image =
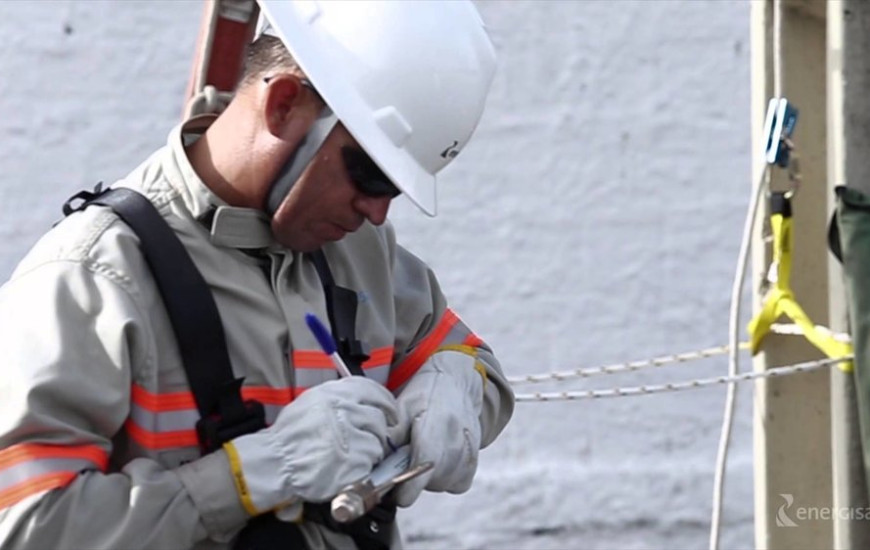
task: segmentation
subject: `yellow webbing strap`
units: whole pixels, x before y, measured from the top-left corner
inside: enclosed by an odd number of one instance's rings
[[[781,315],[785,315],[800,327],[806,339],[829,357],[835,359],[841,357],[852,355],[853,351],[851,344],[836,340],[832,335],[819,331],[798,303],[790,287],[791,255],[793,242],[792,227],[792,218],[779,213],[773,213],[770,221],[773,234],[773,261],[777,268],[777,277],[775,287],[769,291],[761,310],[748,324],[748,330],[750,334],[750,346],[753,355],[758,353],[763,339],[769,332],[772,325]],[[845,372],[852,372],[852,361],[844,361],[837,366]]]
[[[444,345],[438,348],[435,353],[442,351],[453,351],[469,355],[475,359],[474,368],[481,376],[483,380],[484,387],[485,389],[488,379],[488,375],[486,369],[482,363],[478,360],[477,349],[473,346],[462,344],[457,344],[455,345]]]

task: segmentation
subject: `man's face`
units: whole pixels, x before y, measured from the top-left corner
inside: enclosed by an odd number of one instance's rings
[[[357,230],[367,220],[377,226],[385,221],[392,196],[371,196],[363,192],[351,176],[354,171],[352,165],[349,173],[345,160],[348,151],[364,154],[354,139],[341,124],[337,124],[292,189],[273,217],[272,228],[274,236],[283,246],[299,252],[308,252],[318,249],[325,243],[339,240],[347,234]]]

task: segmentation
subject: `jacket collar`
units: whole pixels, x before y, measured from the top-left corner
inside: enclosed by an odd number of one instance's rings
[[[180,194],[186,206],[193,216],[209,230],[211,242],[217,246],[245,249],[269,248],[276,244],[272,236],[269,217],[260,210],[230,206],[209,189],[194,170],[184,148],[195,142],[216,119],[217,115],[199,115],[188,120],[174,128],[168,139],[169,156],[164,164],[170,182]]]

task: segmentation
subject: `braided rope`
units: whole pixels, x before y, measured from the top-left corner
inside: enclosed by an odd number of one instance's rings
[[[507,381],[512,384],[537,383],[552,381],[560,381],[577,378],[584,378],[601,374],[610,374],[635,371],[651,367],[658,367],[678,363],[685,363],[690,361],[712,357],[725,354],[728,350],[728,346],[720,346],[701,350],[658,357],[646,360],[641,360],[618,364],[547,373],[522,376],[513,376],[507,377]],[[745,343],[741,348],[746,347]]]
[[[602,374],[612,374],[635,371],[651,367],[655,368],[723,355],[728,353],[729,346],[718,346],[694,351],[662,356],[645,360],[640,360],[616,364],[547,373],[507,377],[507,381],[513,385],[541,383],[591,377]],[[798,325],[790,324],[774,324],[771,328],[771,332],[783,335],[802,335],[803,333]],[[838,340],[846,342],[850,341],[849,335],[842,333],[833,333],[825,327],[817,326],[816,328],[831,335]],[[740,349],[748,349],[748,343],[740,343]]]
[[[763,371],[742,373],[735,376],[721,376],[712,378],[691,380],[682,382],[605,389],[556,392],[537,392],[525,394],[515,394],[516,402],[549,401],[563,401],[639,395],[685,390],[721,384],[729,384],[744,381],[789,375],[804,372],[809,372],[842,362],[851,360],[852,356],[833,359],[826,359],[801,363],[789,366],[776,367]]]

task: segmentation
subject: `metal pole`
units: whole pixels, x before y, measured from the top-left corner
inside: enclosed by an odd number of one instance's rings
[[[829,210],[833,208],[833,186],[846,184],[870,195],[870,164],[867,160],[867,153],[870,149],[870,46],[870,5],[864,0],[834,0],[827,4],[828,54],[828,184]],[[832,465],[834,506],[839,510],[867,510],[868,500],[854,375],[832,368],[831,375]],[[834,518],[834,549],[870,549],[870,521],[850,519],[852,514],[836,514]],[[846,329],[847,310],[840,265],[829,257],[830,300],[832,329]]]
[[[827,216],[825,207],[828,191],[824,184],[826,165],[826,29],[822,2],[782,2],[780,34],[783,41],[777,45],[773,38],[774,1],[752,2],[752,63],[754,154],[760,156],[766,136],[760,136],[766,103],[774,94],[774,58],[780,55],[782,93],[801,111],[794,139],[804,181],[792,202],[794,243],[791,285],[797,299],[812,320],[819,324],[828,324],[828,277],[825,240]],[[830,548],[833,540],[833,522],[801,520],[796,511],[802,507],[832,507],[829,374],[821,372],[758,383],[756,387],[754,414],[756,547],[760,549],[807,549]],[[803,340],[769,335],[763,345],[763,352],[752,361],[756,370],[818,358],[821,353]],[[770,265],[770,250],[763,238],[769,215],[766,208],[759,214],[753,241],[753,277],[752,282],[754,310],[759,311],[762,297],[756,292]],[[774,168],[771,175],[771,189],[784,190],[790,186],[783,170]]]

